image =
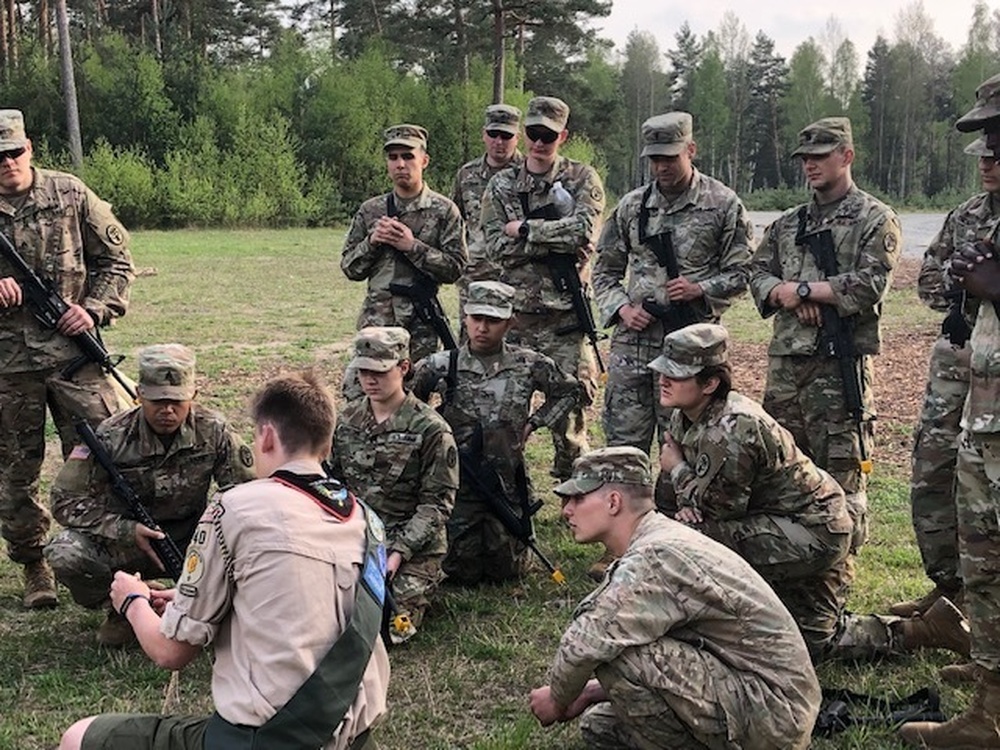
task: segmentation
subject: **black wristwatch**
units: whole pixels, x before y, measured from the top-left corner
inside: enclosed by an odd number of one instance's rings
[[[529,231],[529,226],[525,220],[520,225],[518,229],[518,234],[520,238],[525,239],[528,237]]]
[[[797,294],[800,299],[804,300],[809,298],[811,293],[811,288],[808,282],[804,281],[800,281],[798,285],[796,290]]]

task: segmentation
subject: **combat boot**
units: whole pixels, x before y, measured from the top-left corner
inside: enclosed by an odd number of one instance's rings
[[[903,648],[908,651],[924,648],[940,648],[947,649],[968,657],[970,652],[971,644],[969,624],[960,610],[946,598],[940,597],[925,613],[900,622]]]
[[[918,747],[945,750],[986,750],[1000,748],[1000,674],[977,667],[977,691],[970,706],[965,712],[945,723],[923,722],[906,723],[899,730],[902,737],[907,743]]]
[[[55,578],[52,571],[46,560],[39,560],[34,562],[28,563],[24,566],[24,575],[25,583],[23,599],[23,606],[30,609],[55,607],[58,603]]]
[[[133,629],[125,618],[112,608],[109,608],[105,618],[97,630],[96,640],[99,645],[111,648],[119,648],[137,640]]]
[[[618,558],[606,549],[604,554],[588,568],[586,575],[592,580],[598,583],[602,581],[608,567]]]
[[[892,615],[909,618],[923,613],[932,607],[939,597],[947,598],[961,610],[962,586],[951,586],[943,587],[938,583],[933,589],[918,599],[898,602],[890,606],[889,611]]]
[[[939,670],[939,675],[942,681],[950,685],[957,686],[969,685],[978,682],[980,676],[980,668],[975,663],[966,663],[964,664],[950,665],[943,667]]]

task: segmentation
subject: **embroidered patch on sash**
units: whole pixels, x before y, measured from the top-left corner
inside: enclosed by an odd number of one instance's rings
[[[251,468],[254,464],[254,458],[252,450],[248,445],[241,445],[238,452],[241,463],[247,468]]]

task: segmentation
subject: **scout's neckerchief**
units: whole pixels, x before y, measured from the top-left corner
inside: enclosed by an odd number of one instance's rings
[[[306,494],[327,512],[342,520],[349,517],[356,503],[362,509],[366,522],[365,562],[349,624],[304,683],[284,706],[261,727],[251,727],[231,724],[215,712],[209,720],[204,737],[204,750],[315,750],[329,742],[355,699],[380,629],[385,591],[385,570],[386,558],[383,526],[378,516],[334,479],[316,475],[301,475],[279,470],[271,478]]]

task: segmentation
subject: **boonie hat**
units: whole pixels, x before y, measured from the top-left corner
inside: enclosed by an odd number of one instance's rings
[[[510,319],[513,314],[513,303],[515,295],[515,288],[505,283],[497,281],[476,281],[469,284],[467,300],[464,309],[465,315],[481,315],[501,319]]]
[[[574,461],[571,477],[553,489],[553,493],[562,496],[584,495],[594,491],[607,483],[652,486],[652,475],[648,455],[643,451],[631,446],[616,446],[603,448],[588,452]]]
[[[392,146],[403,146],[412,149],[426,149],[428,137],[427,130],[421,126],[410,124],[402,124],[389,127],[384,132],[384,150],[388,150]]]
[[[409,359],[410,334],[406,329],[399,327],[366,327],[361,329],[355,337],[354,346],[355,354],[350,366],[354,368],[386,373],[403,360]]]
[[[669,156],[675,156],[681,153],[693,139],[693,127],[692,116],[688,113],[679,111],[654,116],[649,118],[642,124],[641,131],[643,146],[641,157],[658,155]]]
[[[138,393],[142,398],[149,400],[170,400],[185,401],[193,399],[196,393],[195,376],[195,356],[191,349],[181,344],[171,343],[150,346],[143,348],[138,355],[139,376]]]
[[[529,102],[525,123],[525,127],[539,125],[558,133],[566,129],[570,110],[569,106],[563,100],[553,97],[539,96],[532,98]]]
[[[494,104],[487,107],[485,111],[485,122],[484,129],[505,132],[516,135],[519,131],[519,127],[522,115],[521,110],[513,106],[504,104]]]
[[[25,146],[28,141],[25,132],[24,121],[22,111],[15,109],[1,109],[0,114],[0,151],[14,150]]]
[[[792,157],[804,155],[820,155],[829,153],[841,146],[853,147],[851,123],[847,117],[828,117],[819,120],[809,125],[799,132],[799,145],[792,153]]]
[[[722,325],[708,323],[696,323],[674,331],[665,336],[662,354],[650,363],[648,367],[670,378],[683,379],[695,376],[706,367],[721,364],[727,361],[728,332]]]
[[[987,146],[986,136],[984,134],[964,147],[963,151],[966,154],[978,157],[983,156],[993,157],[993,153]]]
[[[996,118],[1000,119],[1000,73],[982,82],[976,91],[976,103],[971,110],[962,116],[956,123],[956,128],[961,132],[972,132],[984,128],[991,119]]]

